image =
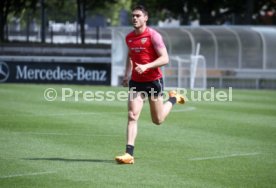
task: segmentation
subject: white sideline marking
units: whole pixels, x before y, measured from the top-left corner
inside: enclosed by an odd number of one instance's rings
[[[219,156],[205,157],[191,158],[187,160],[194,161],[206,160],[217,159],[221,159],[234,157],[245,156],[249,156],[258,155],[261,153],[246,153],[242,154],[235,154],[227,155]]]
[[[33,173],[19,174],[10,175],[4,176],[0,176],[0,179],[12,178],[17,177],[30,176],[34,176],[46,174],[52,174],[57,172],[54,171],[48,171],[44,172],[37,172]]]
[[[121,138],[121,135],[111,135],[105,134],[107,135],[99,134],[100,135],[92,134],[73,134],[63,133],[59,133],[43,132],[13,132],[16,134],[26,134],[41,135],[49,135],[64,136],[80,136],[95,137],[118,137],[120,136]]]
[[[63,116],[78,115],[87,115],[100,114],[98,113],[93,112],[90,112],[86,113],[50,113],[46,114],[48,113],[40,114],[0,114],[0,116],[22,116],[28,117],[37,116],[35,117],[42,116]]]
[[[188,107],[186,108],[174,110],[171,111],[173,112],[179,112],[192,111],[196,109],[195,107]]]
[[[40,114],[0,114],[0,116],[16,116],[31,117],[36,116],[34,117],[43,116],[63,116],[80,115],[106,115],[106,112],[83,112],[79,113],[52,113],[46,114],[48,113]],[[110,114],[119,114],[123,112],[110,112],[112,113],[107,113]]]
[[[30,114],[30,116],[63,116],[78,115],[89,115],[98,114],[100,113],[92,112],[83,112],[81,113],[55,113],[49,114],[51,113],[47,114],[48,113],[42,114]]]

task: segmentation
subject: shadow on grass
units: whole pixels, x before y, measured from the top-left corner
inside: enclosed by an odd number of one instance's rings
[[[84,162],[99,163],[115,163],[115,161],[114,160],[110,160],[94,159],[76,159],[60,158],[23,158],[23,160],[38,161],[54,161],[69,162]]]

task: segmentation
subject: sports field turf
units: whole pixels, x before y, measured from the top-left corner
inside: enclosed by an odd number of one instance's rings
[[[166,122],[160,126],[153,125],[150,120],[149,107],[146,102],[139,124],[139,131],[135,148],[135,165],[119,165],[115,163],[114,156],[124,153],[127,108],[126,102],[116,101],[75,101],[73,97],[63,102],[60,97],[55,101],[49,102],[44,99],[44,90],[49,87],[55,88],[60,95],[62,88],[68,87],[80,91],[104,91],[111,90],[115,91],[126,90],[121,88],[61,85],[33,85],[1,84],[0,89],[0,184],[0,188],[25,187],[45,188],[62,187],[97,187],[101,188],[108,187],[191,187],[214,188],[219,187],[246,187],[253,188],[276,187],[276,91],[233,90],[233,102],[189,102],[182,106],[176,105]]]

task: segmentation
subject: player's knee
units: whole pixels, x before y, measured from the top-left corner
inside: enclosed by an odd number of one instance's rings
[[[133,112],[134,111],[129,111],[128,113],[128,117],[129,121],[137,121],[138,119],[138,114]]]
[[[162,118],[157,117],[159,118],[152,118],[152,122],[157,125],[161,125],[164,121],[164,119]]]

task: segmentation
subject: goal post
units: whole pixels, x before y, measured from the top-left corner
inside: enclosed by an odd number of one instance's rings
[[[196,53],[193,55],[170,55],[170,63],[169,65],[164,67],[163,71],[164,73],[164,77],[165,87],[174,88],[181,88],[200,89],[204,90],[207,86],[206,69],[206,61],[204,57],[205,56],[199,55],[200,48],[200,44],[198,44],[196,49]]]
[[[206,69],[206,62],[204,56],[200,55],[196,55],[198,56],[191,56],[190,73],[191,71],[190,80],[190,88],[193,89],[201,89],[205,90],[207,87]]]

